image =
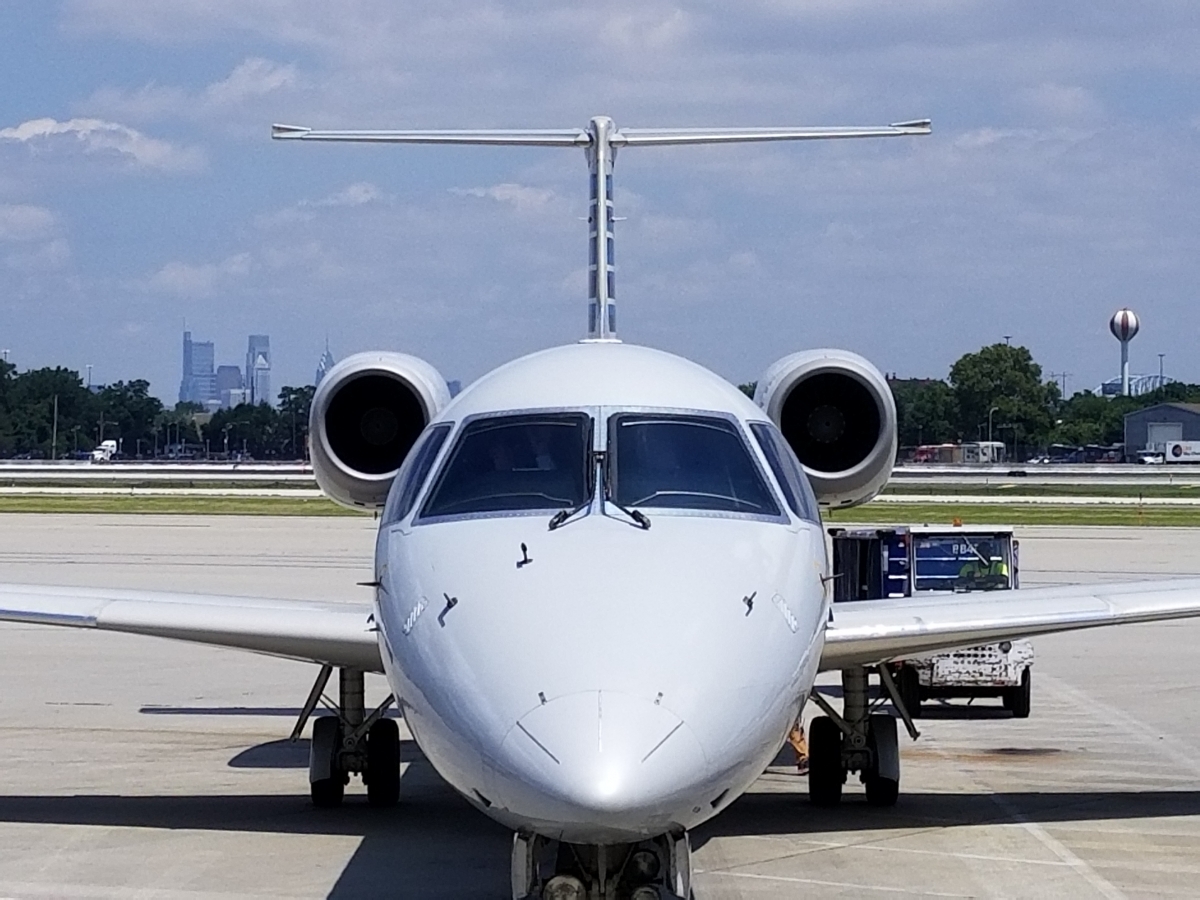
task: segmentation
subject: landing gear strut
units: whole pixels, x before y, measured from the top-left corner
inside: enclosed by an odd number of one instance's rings
[[[339,668],[339,699],[336,706],[323,695],[333,667],[325,664],[319,673],[291,736],[292,741],[297,741],[318,703],[323,703],[334,714],[317,717],[313,722],[309,769],[311,797],[315,807],[328,808],[340,805],[351,774],[360,774],[366,786],[370,805],[380,807],[394,806],[399,797],[399,732],[395,721],[383,717],[395,699],[391,695],[367,716],[365,707],[363,670],[351,668]]]
[[[610,845],[578,845],[552,840],[538,835],[518,833],[514,836],[511,867],[513,900],[692,900],[690,844],[686,831],[630,844]]]
[[[815,805],[831,807],[840,803],[843,786],[849,772],[857,772],[864,785],[868,804],[881,807],[894,806],[898,799],[900,768],[896,721],[892,715],[873,713],[869,695],[869,672],[863,666],[842,670],[843,710],[841,716],[815,691],[811,698],[828,714],[813,720],[810,728],[809,791],[811,800]],[[880,670],[881,682],[899,711],[913,737],[917,735],[895,685],[887,672]]]

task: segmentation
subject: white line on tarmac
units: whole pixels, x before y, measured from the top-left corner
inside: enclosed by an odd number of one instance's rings
[[[1017,824],[1034,837],[1109,900],[1125,900],[1125,895],[1116,887],[1097,873],[1093,868],[1045,830],[1041,825],[1031,821],[1013,804],[1005,798],[992,794],[989,798]]]
[[[696,875],[718,876],[794,884],[803,884],[826,887],[833,887],[858,891],[870,891],[883,893],[952,898],[970,898],[975,895],[953,893],[934,892],[922,889],[910,889],[888,886],[841,882],[785,876],[775,876],[752,873],[721,871],[703,871],[697,870]]]
[[[1173,763],[1186,769],[1195,776],[1200,777],[1200,760],[1190,752],[1189,745],[1169,734],[1165,734],[1159,729],[1139,720],[1119,709],[1092,698],[1058,678],[1044,674],[1039,674],[1039,683],[1044,685],[1081,711],[1091,711],[1106,727],[1119,729],[1135,744],[1149,748],[1169,758]]]

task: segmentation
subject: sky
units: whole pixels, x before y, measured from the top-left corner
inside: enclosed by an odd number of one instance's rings
[[[856,351],[900,377],[944,377],[957,357],[1008,336],[1075,391],[1117,374],[1120,353],[1107,325],[1114,310],[1130,305],[1143,321],[1130,353],[1134,372],[1158,372],[1200,383],[1200,6],[1194,0],[1068,3],[931,0],[745,0],[735,3],[640,0],[579,4],[356,0],[4,0],[0,10],[0,346],[19,367],[92,365],[95,383],[146,377],[160,398],[177,399],[184,321],[197,340],[214,340],[218,363],[243,363],[248,333],[271,335],[275,386],[309,383],[327,338],[336,358],[372,348],[416,353],[464,384],[520,354],[582,338],[586,327],[586,162],[577,149],[278,143],[268,139],[273,121],[324,128],[585,127],[591,115],[611,115],[620,127],[868,125],[931,117],[933,136],[875,141],[623,149],[616,162],[618,332],[623,339],[683,354],[738,383],[755,379],[778,356],[825,345]]]

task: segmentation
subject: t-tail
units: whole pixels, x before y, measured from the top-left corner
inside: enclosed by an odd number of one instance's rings
[[[301,126],[273,125],[272,135],[274,139],[400,143],[582,147],[586,152],[590,171],[588,340],[613,341],[617,340],[614,247],[613,167],[617,150],[622,147],[907,136],[931,134],[931,121],[926,119],[875,127],[801,127],[718,129],[618,129],[610,117],[594,116],[586,129],[468,130],[317,130]]]

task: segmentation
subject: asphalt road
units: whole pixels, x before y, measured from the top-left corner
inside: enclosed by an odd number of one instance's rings
[[[251,897],[506,898],[509,834],[459,801],[408,743],[400,808],[369,810],[358,786],[341,810],[315,811],[307,802],[306,745],[285,742],[316,667],[142,638],[23,626],[0,626],[0,898]],[[698,900],[797,897],[1153,897],[1200,894],[1200,626],[1181,622],[1038,639],[1032,718],[1014,721],[988,701],[931,710],[918,743],[903,742],[902,799],[893,811],[868,810],[856,786],[838,811],[813,809],[785,757],[730,809],[695,834]],[[369,578],[373,523],[368,519],[0,515],[0,581],[163,588],[302,598],[355,598]],[[1030,528],[1021,530],[1023,584],[1200,573],[1200,532],[1183,529]],[[380,678],[369,680],[371,697],[387,692]]]

